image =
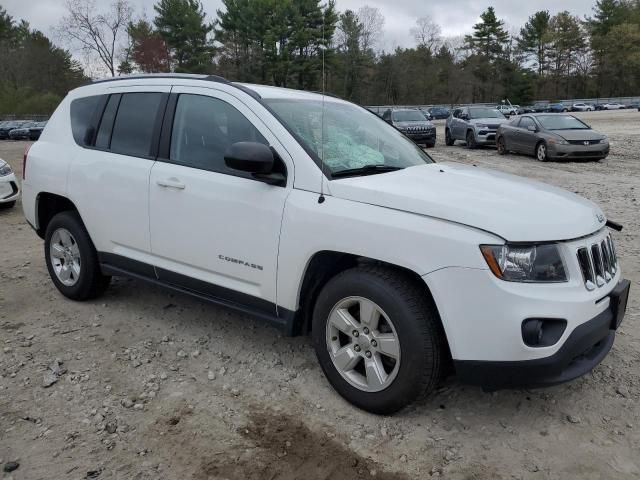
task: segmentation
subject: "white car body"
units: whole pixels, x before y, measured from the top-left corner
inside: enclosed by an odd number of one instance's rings
[[[625,105],[617,103],[608,103],[603,105],[603,109],[606,110],[618,110],[627,108],[625,106]]]
[[[301,330],[295,323],[303,301],[303,283],[314,258],[324,252],[339,252],[396,266],[421,278],[435,301],[453,360],[463,380],[491,385],[486,369],[530,361],[546,362],[557,357],[575,330],[612,309],[609,296],[622,278],[620,267],[601,285],[587,289],[575,253],[609,237],[603,211],[591,201],[555,187],[494,171],[451,163],[427,164],[384,174],[335,179],[325,176],[297,139],[254,94],[264,99],[320,99],[316,94],[256,85],[238,85],[192,77],[147,77],[92,84],[72,91],[57,109],[41,136],[29,152],[23,189],[24,214],[29,223],[43,236],[42,203],[53,194],[74,204],[98,252],[114,273],[132,263],[222,288],[273,309],[271,314],[263,309],[256,313],[275,322],[291,335]],[[286,165],[288,176],[283,187],[160,161],[134,161],[126,156],[79,146],[73,139],[69,118],[71,101],[85,96],[134,92],[192,93],[219,99],[235,107],[259,130]],[[494,276],[478,247],[485,244],[502,245],[508,242],[552,242],[557,244],[568,272],[567,282],[546,284],[507,282]],[[554,345],[533,348],[524,344],[520,324],[527,318],[566,319],[566,329]],[[578,376],[566,372],[548,382],[555,383]],[[326,108],[347,102],[326,96]],[[605,356],[614,339],[608,335]]]
[[[594,111],[594,106],[583,103],[577,103],[572,105],[572,110],[575,111]]]
[[[518,113],[519,106],[513,105],[500,105],[495,108],[497,110],[504,115],[507,116],[517,115]]]
[[[3,159],[0,159],[0,205],[5,204],[11,204],[16,201],[17,201],[20,195],[20,185],[14,173]],[[1,172],[8,172],[4,174]]]

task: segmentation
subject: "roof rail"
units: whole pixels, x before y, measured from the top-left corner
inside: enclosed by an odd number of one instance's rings
[[[157,74],[127,75],[91,81],[90,84],[104,83],[111,82],[128,80],[147,79],[185,79],[209,81],[228,84],[230,82],[221,76],[213,75],[185,74],[177,73],[161,73]]]
[[[258,100],[262,97],[255,91],[241,84],[233,83],[223,77],[216,75],[183,74],[177,73],[161,73],[159,74],[128,75],[110,78],[96,80],[88,83],[89,84],[95,84],[128,80],[145,79],[183,79],[209,81],[219,83],[221,83],[232,86],[240,90]]]

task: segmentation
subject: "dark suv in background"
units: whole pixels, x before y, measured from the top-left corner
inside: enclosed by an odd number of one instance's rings
[[[397,109],[389,109],[384,113],[382,118],[400,131],[412,140],[419,145],[425,145],[429,148],[434,148],[436,141],[436,128],[419,109],[399,108]]]

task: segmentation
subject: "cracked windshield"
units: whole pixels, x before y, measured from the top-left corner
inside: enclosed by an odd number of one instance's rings
[[[412,142],[392,127],[376,116],[357,106],[333,101],[326,101],[324,111],[324,143],[322,137],[322,102],[315,100],[304,100],[275,99],[266,101],[278,116],[320,160],[324,146],[324,167],[333,174],[343,171],[373,166],[403,168],[434,162],[431,158]]]

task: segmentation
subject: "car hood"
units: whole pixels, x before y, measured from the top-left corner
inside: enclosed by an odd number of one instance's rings
[[[566,140],[570,141],[589,140],[600,140],[606,138],[604,135],[591,129],[586,129],[582,130],[568,130],[552,131],[552,133],[560,136]]]
[[[568,191],[539,182],[495,171],[453,163],[442,163],[412,167],[389,173],[335,180],[330,182],[331,195],[339,198],[428,216],[466,225],[493,233],[510,242],[531,242],[569,240],[591,234],[604,226],[604,215],[597,205]]]

